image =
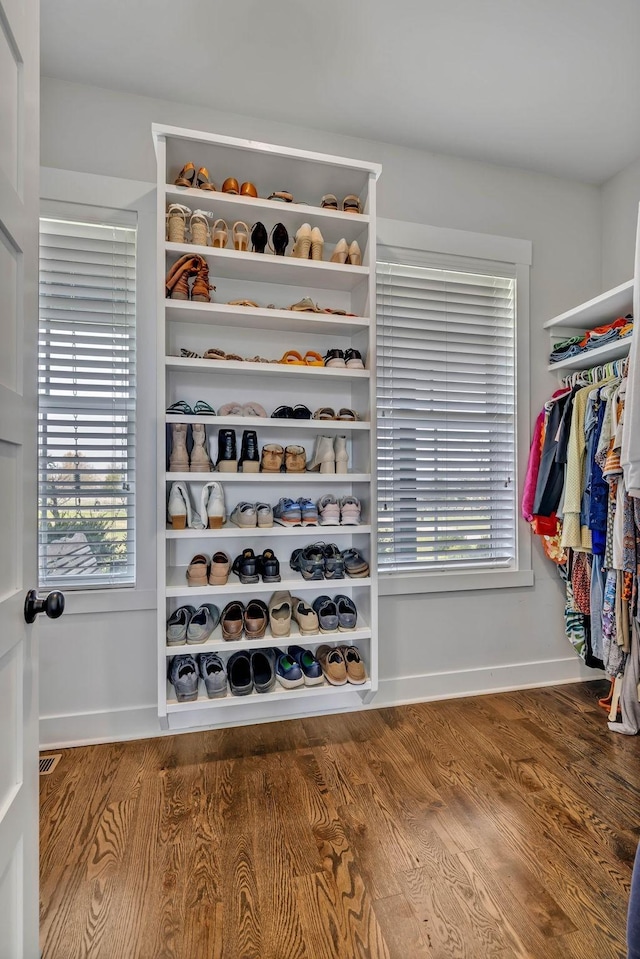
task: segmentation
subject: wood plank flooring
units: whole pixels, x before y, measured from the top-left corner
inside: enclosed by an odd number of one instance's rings
[[[492,959],[624,959],[625,920],[632,863],[640,831],[640,740],[609,733],[597,700],[604,686],[590,683],[118,744],[66,750],[55,773],[41,779],[41,941],[44,959]]]

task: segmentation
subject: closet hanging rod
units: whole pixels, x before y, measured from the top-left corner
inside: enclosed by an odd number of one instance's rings
[[[595,384],[612,377],[623,377],[627,375],[628,365],[628,356],[586,369],[576,371],[562,379],[562,384],[567,387],[573,387],[580,384],[587,385]]]

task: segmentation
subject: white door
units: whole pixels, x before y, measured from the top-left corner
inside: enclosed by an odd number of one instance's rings
[[[38,693],[36,627],[26,625],[23,612],[26,591],[36,583],[36,374],[37,352],[37,264],[39,181],[39,45],[38,0],[0,0],[0,959],[33,959],[38,956]]]

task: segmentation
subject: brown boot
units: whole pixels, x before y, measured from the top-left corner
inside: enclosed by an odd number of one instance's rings
[[[216,287],[209,284],[209,279],[208,266],[205,260],[199,256],[199,265],[196,274],[191,293],[191,299],[195,301],[206,302],[211,302],[210,290],[215,291]]]
[[[167,274],[165,283],[166,287],[166,296],[178,299],[189,299],[189,290],[188,281],[189,277],[195,275],[198,270],[200,257],[187,254],[177,260],[170,269]]]

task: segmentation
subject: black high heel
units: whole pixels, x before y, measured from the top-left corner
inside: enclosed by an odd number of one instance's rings
[[[252,252],[257,253],[264,253],[268,240],[268,235],[265,226],[260,222],[256,222],[252,228],[251,236],[252,248]]]
[[[285,227],[282,223],[277,223],[274,227],[271,233],[271,242],[275,255],[284,256],[286,248],[289,242],[289,234]]]

